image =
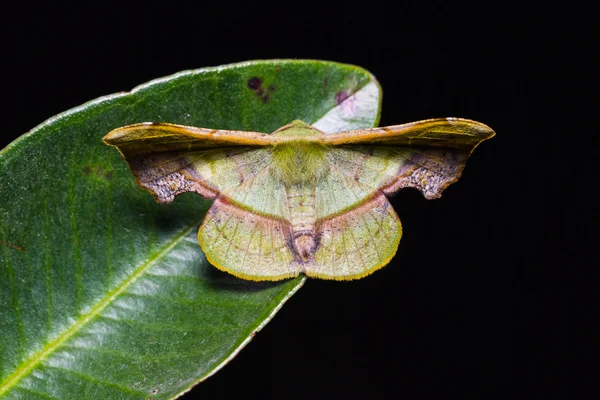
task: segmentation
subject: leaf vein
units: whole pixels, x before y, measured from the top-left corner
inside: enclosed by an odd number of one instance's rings
[[[45,365],[43,366],[50,369],[54,369],[66,372],[91,382],[95,384],[98,384],[117,389],[124,392],[133,394],[138,395],[147,395],[147,393],[125,386],[109,382],[99,379],[87,374],[83,373],[67,368],[57,366],[53,365]]]
[[[50,395],[46,393],[34,390],[26,387],[21,386],[16,389],[26,392],[31,393],[39,397],[50,400],[61,400],[58,398]]]
[[[162,258],[165,254],[179,243],[200,221],[195,221],[174,238],[152,257],[147,260],[136,269],[129,278],[126,279],[93,307],[75,323],[52,341],[51,341],[41,350],[28,359],[0,384],[0,397],[20,381],[36,367],[49,357],[61,346],[74,335],[81,330],[82,327],[100,315],[102,311],[106,308],[122,293],[142,276],[146,270],[152,266],[156,261]]]

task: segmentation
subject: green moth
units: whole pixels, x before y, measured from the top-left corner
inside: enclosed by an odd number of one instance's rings
[[[117,147],[128,163],[138,185],[152,194],[159,203],[169,203],[181,192],[195,192],[214,201],[199,229],[198,240],[209,262],[218,268],[243,279],[275,281],[303,274],[323,279],[348,280],[361,278],[386,265],[396,253],[402,233],[401,222],[386,197],[405,187],[417,188],[428,199],[438,198],[446,187],[458,179],[470,154],[479,143],[494,136],[493,130],[481,123],[464,119],[446,118],[425,120],[401,125],[326,134],[301,121],[294,121],[270,134],[253,132],[218,130],[159,123],[142,123],[115,129],[104,138],[104,143]]]

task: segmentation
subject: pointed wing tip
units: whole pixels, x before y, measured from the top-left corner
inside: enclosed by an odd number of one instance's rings
[[[116,138],[120,135],[121,131],[120,133],[121,128],[118,128],[111,131],[102,138],[102,142],[106,145],[109,145],[114,146],[116,141]]]
[[[478,121],[473,120],[465,118],[451,117],[437,119],[440,121],[445,121],[451,124],[461,123],[467,125],[475,130],[478,138],[482,141],[490,139],[496,135],[495,131],[487,125]]]
[[[136,130],[142,128],[146,128],[150,126],[159,125],[166,125],[161,123],[149,122],[144,122],[122,126],[114,129],[104,136],[102,140],[104,144],[113,146],[117,146],[121,142],[123,138],[127,136],[132,130]]]

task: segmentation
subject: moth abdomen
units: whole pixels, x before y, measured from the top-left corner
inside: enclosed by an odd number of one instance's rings
[[[286,188],[287,203],[289,215],[289,219],[292,230],[292,234],[295,249],[305,263],[315,249],[315,226],[317,219],[315,195],[315,187],[308,182],[302,185],[295,185]]]
[[[300,235],[294,239],[294,243],[296,250],[300,256],[305,263],[310,257],[314,250],[316,246],[316,242],[313,234],[304,234]]]

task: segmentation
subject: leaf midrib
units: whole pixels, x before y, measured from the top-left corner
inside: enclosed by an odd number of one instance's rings
[[[46,359],[75,334],[79,332],[81,328],[96,317],[122,293],[143,275],[155,262],[161,258],[180,242],[189,232],[200,224],[201,218],[191,224],[183,230],[159,251],[152,257],[142,264],[126,279],[119,285],[111,291],[106,296],[90,309],[88,313],[80,317],[77,322],[67,329],[54,340],[48,344],[41,350],[24,362],[10,375],[0,385],[0,398],[9,390],[16,385],[36,367]]]

